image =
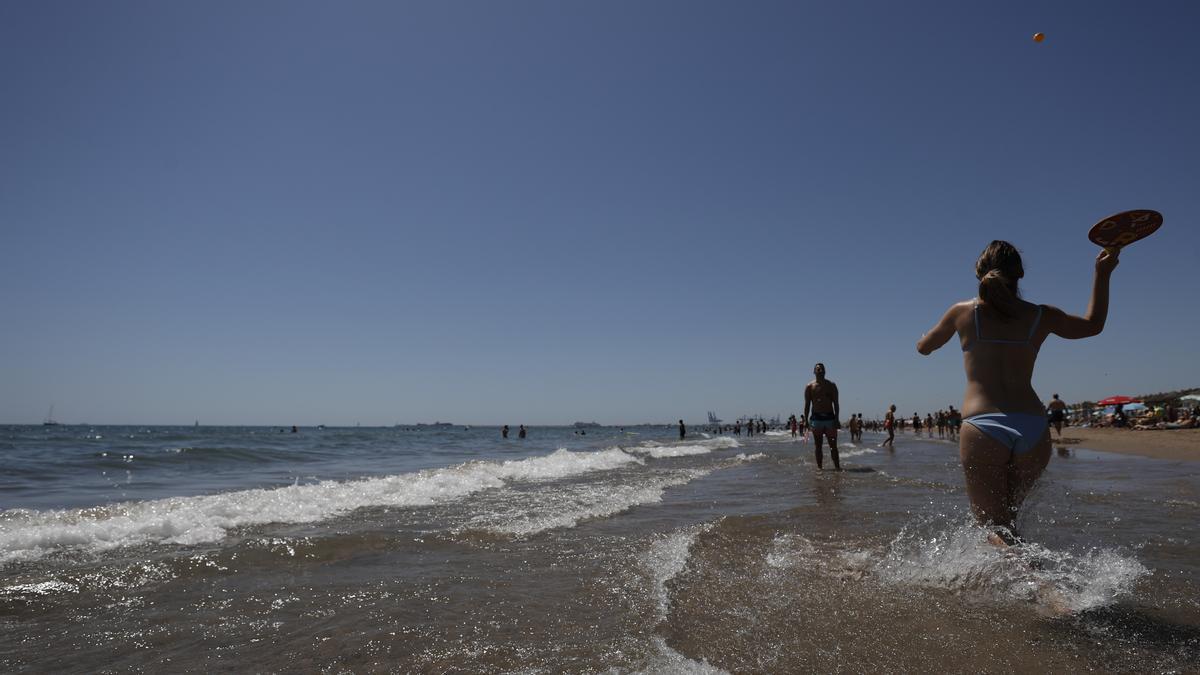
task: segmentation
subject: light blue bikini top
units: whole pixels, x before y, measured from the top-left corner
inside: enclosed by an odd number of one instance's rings
[[[1000,344],[1025,345],[1029,344],[1036,331],[1043,313],[1043,307],[1038,304],[1036,317],[1030,328],[1026,338],[1022,340],[986,339],[981,337],[978,309],[978,303],[973,303],[973,309],[975,332],[975,340],[967,344],[963,345],[962,350],[967,352],[977,342],[982,342]]]

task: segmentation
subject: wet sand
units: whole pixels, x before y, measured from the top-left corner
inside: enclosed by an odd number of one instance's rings
[[[1154,430],[1131,430],[1127,429],[1064,427],[1061,441],[1051,428],[1051,437],[1056,446],[1077,447],[1114,453],[1138,455],[1158,459],[1200,461],[1200,429]]]

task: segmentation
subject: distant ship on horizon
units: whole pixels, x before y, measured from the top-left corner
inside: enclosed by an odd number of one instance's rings
[[[590,422],[584,422],[576,421],[573,426],[576,428],[598,428],[602,425],[594,421]]]
[[[60,423],[53,418],[54,405],[51,403],[48,414],[43,422],[43,426],[58,426]]]

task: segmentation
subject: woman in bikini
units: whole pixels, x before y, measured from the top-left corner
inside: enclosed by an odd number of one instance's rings
[[[1118,262],[1117,252],[1102,251],[1097,257],[1090,304],[1085,317],[1073,316],[1051,306],[1033,304],[1019,298],[1018,281],[1024,274],[1019,251],[1006,241],[992,241],[976,262],[979,298],[952,305],[938,323],[917,342],[917,351],[926,356],[959,335],[967,380],[962,413],[965,424],[960,431],[960,456],[972,510],[981,524],[996,527],[994,542],[1011,544],[1019,541],[1013,526],[1020,505],[1048,463],[1051,453],[1049,429],[1043,405],[1030,383],[1039,348],[1050,333],[1070,340],[1098,335],[1104,327],[1108,309],[1110,277]]]

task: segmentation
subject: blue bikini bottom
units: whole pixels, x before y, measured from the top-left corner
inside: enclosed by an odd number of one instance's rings
[[[1048,429],[1048,422],[1045,415],[1017,413],[986,413],[964,418],[963,421],[970,424],[986,435],[1007,447],[1016,455],[1025,454],[1038,444]]]

